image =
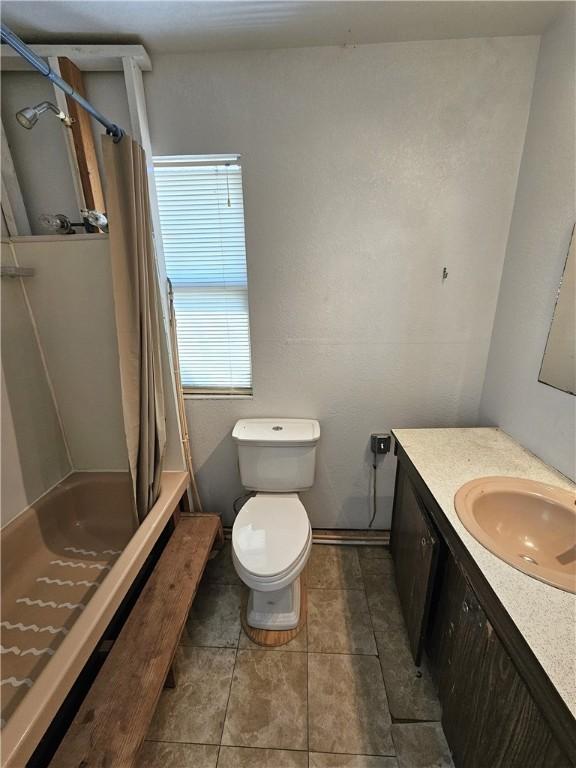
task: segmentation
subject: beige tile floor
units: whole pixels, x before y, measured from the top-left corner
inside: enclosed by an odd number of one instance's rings
[[[308,566],[308,625],[302,632],[286,646],[265,650],[251,642],[240,627],[240,606],[244,588],[233,569],[228,545],[209,563],[183,635],[177,657],[178,686],[164,691],[140,758],[140,768],[395,768],[454,768],[439,720],[442,713],[426,666],[417,671],[412,662],[395,587],[392,561],[386,548],[314,545]]]

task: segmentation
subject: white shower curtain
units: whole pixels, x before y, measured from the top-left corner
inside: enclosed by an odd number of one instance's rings
[[[143,520],[158,497],[166,437],[166,428],[160,345],[161,311],[153,240],[150,219],[148,183],[144,149],[126,135],[116,144],[111,137],[105,136],[103,142],[106,183],[106,191],[115,311],[120,361],[123,412],[130,470],[138,519]]]

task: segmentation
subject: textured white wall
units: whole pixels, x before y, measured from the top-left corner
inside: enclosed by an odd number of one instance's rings
[[[534,91],[507,250],[481,407],[481,422],[498,424],[544,460],[574,479],[576,471],[576,398],[537,381],[573,225],[575,220],[575,79],[574,4],[568,4],[561,16],[542,38],[534,86]]]
[[[574,7],[571,3],[542,38],[528,126],[508,244],[481,407],[481,423],[497,424],[548,463],[574,479],[576,472],[576,397],[537,381],[576,213],[575,208],[575,80]]]
[[[231,502],[241,491],[230,432],[238,417],[274,415],[317,417],[323,426],[315,488],[303,497],[314,526],[363,528],[369,523],[369,432],[398,426],[471,425],[476,421],[530,101],[539,40],[535,38],[499,38],[302,49],[156,56],[145,81],[153,148],[157,154],[241,152],[243,159],[255,394],[252,400],[187,400],[194,458],[206,507],[231,521]],[[395,460],[388,456],[379,471],[379,508],[375,527],[389,526]],[[445,265],[451,274],[444,284],[440,276]]]

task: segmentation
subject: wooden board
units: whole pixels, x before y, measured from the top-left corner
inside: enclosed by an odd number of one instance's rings
[[[85,202],[87,208],[105,212],[106,208],[104,198],[97,159],[90,115],[74,100],[66,96],[68,114],[74,121],[71,127],[78,170]],[[58,61],[61,76],[82,96],[86,98],[82,73],[70,59],[61,57]]]
[[[250,626],[247,622],[247,606],[248,594],[244,598],[241,611],[241,621],[243,630],[250,639],[257,644],[266,647],[274,647],[284,645],[297,636],[304,627],[307,619],[307,591],[306,586],[305,571],[300,575],[301,598],[299,623],[294,629],[286,630],[272,630],[258,629]]]
[[[220,518],[214,514],[181,518],[102,668],[50,764],[51,768],[129,768],[137,765],[138,753],[146,735],[177,648],[180,637],[210,552],[221,527]]]

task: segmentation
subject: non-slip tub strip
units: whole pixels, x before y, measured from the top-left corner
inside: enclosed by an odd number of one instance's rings
[[[0,624],[3,633],[19,633],[10,635],[6,634],[0,647],[4,669],[9,674],[0,680],[3,691],[3,709],[0,727],[4,726],[14,708],[21,700],[25,692],[32,687],[35,680],[55,653],[59,644],[69,632],[69,627],[60,626],[60,622],[70,624],[74,612],[80,612],[85,609],[89,600],[122,551],[115,549],[97,550],[75,546],[63,547],[65,552],[77,556],[77,560],[55,559],[47,562],[42,573],[33,580],[43,592],[20,596],[14,601],[13,606],[31,613],[32,622],[27,622],[22,615],[23,621],[17,621],[15,616],[6,615]],[[57,574],[64,568],[98,571],[92,575],[96,580],[86,579],[58,578]],[[39,639],[43,635],[47,643],[46,647],[21,647],[27,634],[33,633]],[[66,611],[67,620],[59,613],[57,622],[45,624],[37,620],[46,611],[50,621],[50,610]],[[44,590],[51,587],[64,592],[65,597],[73,599],[59,601]],[[84,558],[96,558],[107,563],[83,561]]]

